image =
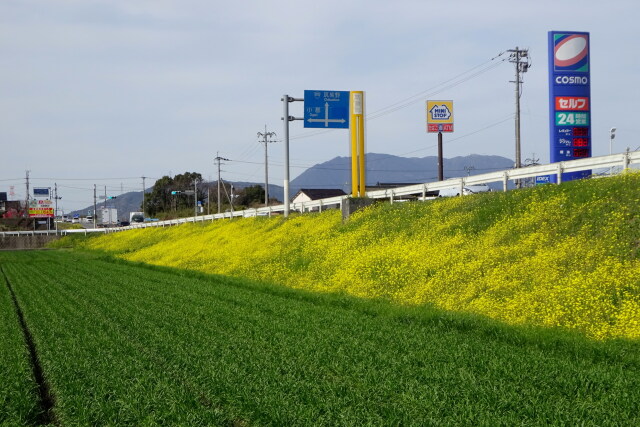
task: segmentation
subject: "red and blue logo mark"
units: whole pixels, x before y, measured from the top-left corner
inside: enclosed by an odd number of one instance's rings
[[[589,72],[589,43],[588,34],[580,34],[570,33],[566,34],[558,33],[554,35],[554,71],[575,72]]]

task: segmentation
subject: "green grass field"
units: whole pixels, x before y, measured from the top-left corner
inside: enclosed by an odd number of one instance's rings
[[[40,363],[55,401],[54,412],[59,425],[601,425],[638,425],[640,421],[640,343],[621,340],[593,341],[567,331],[509,326],[480,317],[444,312],[426,306],[403,307],[379,300],[358,299],[344,295],[313,293],[238,279],[134,264],[80,251],[34,251],[26,252],[0,252],[0,265],[15,293],[35,343]],[[6,285],[0,289],[2,313],[0,391],[3,425],[27,424],[32,418],[36,403],[26,352]]]
[[[30,367],[28,352],[9,289],[6,285],[4,277],[0,272],[0,425],[26,425],[35,422],[37,418],[37,386]]]

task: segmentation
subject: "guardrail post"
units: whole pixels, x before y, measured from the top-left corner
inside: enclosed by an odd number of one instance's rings
[[[558,163],[557,168],[557,184],[561,184],[562,182],[562,175],[563,167],[562,163]]]
[[[464,178],[460,178],[460,189],[459,193],[461,197],[462,196],[464,195]]]
[[[503,191],[506,192],[508,191],[508,173],[509,172],[505,171],[503,173]]]

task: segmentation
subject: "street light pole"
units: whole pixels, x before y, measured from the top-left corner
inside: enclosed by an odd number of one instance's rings
[[[610,142],[609,153],[611,156],[612,152],[612,147],[613,141],[615,138],[616,127],[612,127],[610,130]]]
[[[610,130],[610,136],[609,153],[611,156],[612,152],[612,147],[613,141],[615,138],[616,127],[612,127]],[[615,167],[611,167],[610,170],[610,175],[613,175]]]

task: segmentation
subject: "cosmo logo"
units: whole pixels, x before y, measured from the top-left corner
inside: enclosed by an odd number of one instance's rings
[[[589,72],[589,44],[588,35],[584,34],[554,34],[554,71],[561,71],[584,72]]]
[[[556,85],[585,86],[589,84],[589,78],[586,76],[577,76],[557,75],[554,80]]]

